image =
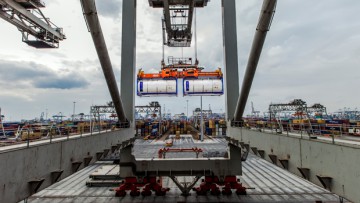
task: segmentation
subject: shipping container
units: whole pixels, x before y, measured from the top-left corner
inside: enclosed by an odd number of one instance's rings
[[[184,96],[207,95],[214,95],[214,96],[218,95],[222,95],[224,92],[223,83],[223,79],[217,79],[219,78],[213,79],[204,79],[188,78],[184,78],[183,81],[183,94]]]
[[[178,92],[177,85],[177,79],[150,79],[148,80],[138,80],[137,85],[137,95],[140,96],[177,96]]]

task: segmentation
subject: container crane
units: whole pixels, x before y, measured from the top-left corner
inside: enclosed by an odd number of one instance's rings
[[[196,57],[195,63],[192,62],[192,58],[180,58],[168,57],[168,64],[165,64],[164,59],[164,48],[163,51],[163,59],[161,63],[161,70],[157,73],[145,73],[141,68],[139,71],[137,77],[137,96],[178,96],[178,79],[183,79],[183,96],[202,95],[221,95],[224,93],[223,76],[221,69],[219,67],[216,71],[210,72],[203,71],[204,67],[198,66],[198,61]],[[192,35],[191,31],[193,18],[195,16],[194,9],[197,7],[201,8],[206,6],[209,0],[149,0],[149,5],[154,8],[163,8],[164,12],[163,21],[163,46],[166,45],[170,47],[189,47],[191,43]],[[195,50],[196,48],[196,34],[195,36]],[[196,17],[195,19],[195,29],[196,27]]]
[[[224,142],[228,142],[227,156],[223,157],[209,158],[183,159],[136,159],[133,153],[133,147],[135,144],[136,138],[135,137],[123,142],[119,148],[119,161],[120,169],[119,177],[124,178],[123,182],[119,187],[115,189],[116,196],[123,197],[130,191],[130,196],[139,196],[142,188],[141,194],[148,197],[154,190],[156,195],[165,195],[168,189],[162,187],[161,183],[157,183],[158,177],[162,177],[166,176],[173,180],[184,196],[188,196],[191,189],[195,190],[198,195],[207,195],[211,186],[213,195],[230,195],[235,188],[237,195],[246,194],[246,188],[242,186],[236,176],[242,175],[242,166],[241,162],[245,161],[249,151],[249,147],[244,147],[245,152],[242,153],[241,145],[238,140],[229,138]],[[237,97],[238,89],[237,51],[236,42],[236,17],[235,0],[222,1],[225,63],[226,65],[227,76],[232,75],[237,77],[231,77],[227,90],[227,100],[231,100],[227,111],[233,113],[231,109],[236,106],[231,97]],[[143,92],[152,93],[159,95],[169,93],[166,85],[156,84],[155,83],[166,82],[170,81],[175,82],[176,86],[171,86],[177,95],[177,79],[184,79],[183,87],[189,84],[190,91],[190,81],[186,84],[186,79],[192,79],[199,81],[200,76],[185,77],[184,72],[194,70],[203,73],[203,69],[199,67],[197,60],[193,65],[192,61],[176,60],[172,59],[173,61],[167,65],[163,64],[160,72],[152,75],[145,75],[145,72],[139,71],[137,89],[143,88]],[[123,4],[122,67],[122,88],[124,83],[128,89],[132,89],[134,83],[132,75],[135,67],[136,29],[136,1],[130,0],[124,0]],[[81,0],[85,16],[92,15],[96,15],[95,4],[94,0]],[[164,7],[164,3],[176,2],[185,3],[190,0],[175,0],[171,1],[163,0],[154,0],[148,2],[159,3]],[[177,181],[179,176],[193,177],[193,181],[190,184]],[[106,50],[106,46],[101,47],[97,46],[99,44],[95,34],[102,36],[100,32],[92,33],[97,50]],[[213,79],[222,82],[223,74],[218,71],[213,78],[206,75],[207,79]],[[131,101],[127,104],[132,104],[134,99],[133,95],[133,91],[126,90],[132,94],[127,94],[124,90],[122,95],[130,95],[125,99]],[[200,187],[193,188],[197,181],[205,175],[205,182],[200,185]],[[151,91],[144,84],[148,81],[153,81],[155,85]],[[169,76],[161,76],[161,70],[169,70]],[[96,27],[91,21],[87,20],[90,29]],[[277,0],[264,0],[264,4],[275,2]],[[203,89],[199,88],[200,95],[206,93]],[[159,88],[165,88],[165,91],[159,91]],[[131,110],[133,115],[133,109],[127,108],[125,110]],[[96,20],[97,25],[101,24]],[[132,108],[134,106],[127,105]]]
[[[0,0],[0,17],[18,28],[22,35],[22,41],[26,43],[30,46],[37,48],[59,48],[59,41],[66,39],[66,38],[63,32],[63,29],[56,26],[46,17],[44,15],[40,9],[45,7],[45,4],[39,0]]]

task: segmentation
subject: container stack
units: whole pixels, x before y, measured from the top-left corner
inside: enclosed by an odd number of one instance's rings
[[[85,131],[85,129],[86,123],[84,122],[79,123],[81,122],[77,123],[77,132],[80,133],[84,133]]]
[[[209,119],[209,120],[204,122],[205,132],[206,135],[211,136],[219,136],[226,135],[226,122],[225,120],[213,119]]]
[[[226,135],[226,131],[227,125],[225,120],[221,119],[220,121],[219,119],[219,135]]]
[[[180,133],[180,134],[184,134],[187,133],[188,126],[186,121],[176,121],[171,124],[173,125],[171,125],[174,132],[171,132],[172,135],[175,131],[175,134],[178,130]]]
[[[176,131],[176,134],[175,139],[180,139],[180,131]]]
[[[151,136],[151,138],[155,138],[163,134],[168,131],[171,126],[171,122],[169,121],[164,121],[158,122],[160,121],[142,120],[137,120],[136,123],[136,135],[139,136],[145,137],[147,136]]]
[[[145,132],[144,136],[149,136],[149,130],[150,122],[145,122],[144,125],[145,129],[144,130],[144,134]]]

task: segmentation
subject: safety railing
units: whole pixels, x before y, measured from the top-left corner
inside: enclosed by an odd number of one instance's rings
[[[28,128],[18,132],[11,136],[2,136],[2,139],[0,141],[0,151],[12,150],[12,149],[28,147],[35,145],[39,145],[49,143],[61,141],[73,139],[89,136],[96,135],[103,133],[120,130],[123,128],[129,128],[130,126],[128,122],[124,123],[106,123],[99,125],[92,123],[91,125],[71,127],[59,127],[59,126],[52,128],[50,127],[46,129],[42,130],[37,130],[34,128]]]
[[[337,140],[341,140],[346,143],[359,142],[360,144],[360,125],[353,125],[346,123],[339,124],[327,123],[314,123],[304,122],[294,123],[274,121],[259,121],[245,120],[243,121],[232,121],[231,124],[232,127],[238,127],[264,132],[276,134],[283,134],[287,136],[298,136],[301,138],[321,138],[331,140],[333,144]]]

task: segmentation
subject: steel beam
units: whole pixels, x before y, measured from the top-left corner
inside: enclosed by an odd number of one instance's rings
[[[236,19],[236,15],[235,0],[222,0],[222,13],[223,35],[224,61],[225,75],[224,73],[226,84],[225,82],[226,108],[226,116],[227,120],[233,120],[232,116],[234,115],[236,104],[239,93],[239,87],[238,64],[237,42]]]
[[[91,106],[90,112],[94,114],[99,113],[116,113],[116,111],[114,106]]]
[[[1,5],[2,4],[6,3],[5,4],[14,9],[15,9],[18,14],[20,14],[28,19],[38,26],[44,29],[48,32],[49,32],[61,40],[65,38],[65,36],[57,31],[49,25],[47,24],[36,16],[23,7],[19,5],[19,4],[12,0],[0,0]]]
[[[241,161],[242,159],[241,148],[233,144],[229,144],[229,158],[215,158],[171,159],[163,159],[159,158],[147,159],[136,159],[132,153],[132,143],[126,144],[120,150],[120,177],[125,178],[125,177],[142,176],[204,176],[211,175],[223,177],[230,175],[242,175],[242,165]]]
[[[0,10],[0,18],[1,18],[12,24],[17,27],[17,28],[30,34],[34,36],[36,36],[39,34],[34,30],[32,29],[23,22],[15,18],[11,15],[7,13],[2,10]]]
[[[173,36],[171,26],[170,12],[169,5],[169,0],[165,0],[163,1],[164,9],[164,17],[166,28],[167,35],[168,40]]]
[[[107,84],[118,118],[120,122],[125,122],[127,121],[124,110],[122,102],[120,96],[117,84],[112,67],[112,66],[106,45],[98,17],[96,8],[95,4],[95,0],[80,0],[82,5],[85,18],[88,25],[89,30],[91,33],[94,43],[101,65]]]
[[[188,12],[188,16],[187,29],[187,33],[188,31],[191,35],[192,24],[194,11],[195,4],[195,0],[190,0],[190,2]]]
[[[240,95],[237,102],[234,118],[235,121],[241,121],[245,108],[248,97],[256,70],[261,53],[266,37],[268,31],[269,31],[271,24],[275,11],[277,0],[264,0],[262,8],[252,46],[245,74],[243,81]]]
[[[122,23],[122,28],[121,61],[121,97],[124,98],[123,103],[125,114],[129,122],[133,124],[135,122],[134,119],[135,82],[136,48],[136,6],[137,0],[123,0]]]

